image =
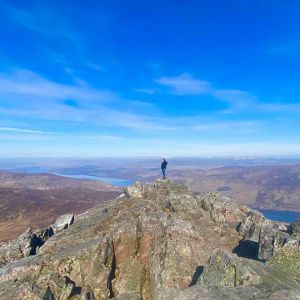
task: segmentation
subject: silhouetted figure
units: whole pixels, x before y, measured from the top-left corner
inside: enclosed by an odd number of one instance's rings
[[[162,176],[163,174],[163,179],[166,179],[166,170],[168,162],[167,162],[165,158],[164,157],[161,164]]]

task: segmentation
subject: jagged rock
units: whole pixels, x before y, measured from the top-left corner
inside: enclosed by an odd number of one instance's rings
[[[36,276],[40,271],[44,262],[40,257],[36,256],[30,256],[25,258],[24,258],[8,263],[3,267],[0,270],[0,286],[1,288],[1,283],[4,283],[12,281],[17,281],[21,283],[30,273],[30,276]]]
[[[36,254],[38,249],[44,244],[46,240],[50,238],[54,233],[52,227],[49,227],[35,232],[34,233],[30,227],[15,240],[5,243],[0,247],[0,267],[10,262],[32,255]]]
[[[9,262],[26,257],[30,255],[32,250],[32,245],[33,233],[30,227],[25,232],[20,235],[16,240],[5,243],[0,247],[0,267],[4,265]]]
[[[203,210],[204,209],[210,213],[210,218],[219,225],[225,222],[234,228],[235,228],[246,218],[246,214],[251,210],[245,206],[239,205],[234,201],[228,197],[222,196],[216,193],[209,193],[205,195],[201,198]]]
[[[204,267],[204,271],[200,278],[199,283],[206,286],[211,287],[233,287],[242,286],[257,285],[261,283],[262,281],[261,277],[258,275],[252,267],[250,261],[244,258],[240,258],[228,252],[216,248],[213,252],[208,264]]]
[[[289,234],[286,233],[281,231],[276,230],[272,228],[266,228],[268,227],[261,229],[260,235],[259,238],[259,242],[258,259],[262,260],[263,261],[269,260],[273,255],[287,243],[290,238]]]
[[[9,262],[4,259],[0,272],[0,299],[41,299],[45,297],[59,299],[82,300],[131,299],[155,300],[178,299],[249,299],[255,294],[260,299],[273,299],[277,295],[285,299],[300,299],[300,284],[291,280],[289,275],[261,262],[246,260],[230,254],[223,261],[227,259],[237,270],[238,278],[229,277],[227,286],[220,288],[195,283],[209,277],[207,270],[211,269],[217,272],[210,282],[225,275],[223,271],[216,271],[217,260],[214,264],[207,263],[215,248],[223,248],[226,254],[235,250],[243,239],[243,233],[236,231],[236,225],[246,219],[250,209],[239,205],[229,198],[210,193],[205,195],[195,194],[189,187],[166,180],[159,180],[150,184],[137,183],[127,188],[124,195],[108,202],[101,204],[76,217],[76,222],[66,230],[56,230],[54,226],[31,234],[31,241],[33,235],[44,244],[36,246],[34,255],[17,257]],[[19,245],[15,240],[12,244]]]
[[[267,219],[259,212],[255,210],[250,210],[252,211],[249,211],[247,216],[243,222],[241,222],[238,228],[238,231],[242,233],[244,236],[243,235],[244,240],[248,240],[258,242],[259,240],[259,236],[262,229],[266,227],[271,227],[271,221]]]
[[[289,233],[295,235],[299,235],[300,237],[300,219],[297,220],[291,224],[290,225],[288,229]]]
[[[125,196],[129,197],[142,198],[147,196],[147,194],[148,186],[141,183],[142,182],[137,182],[132,185],[125,188],[124,192]]]
[[[287,227],[283,224],[279,222],[272,222],[264,217],[259,211],[251,210],[244,221],[240,223],[238,227],[238,231],[243,235],[243,239],[240,243],[240,246],[235,252],[242,256],[255,259],[259,259],[265,261],[271,258],[276,252],[279,249],[289,240],[289,234],[286,233]]]
[[[233,299],[238,300],[245,299],[300,299],[299,291],[297,291],[297,283],[293,282],[286,273],[273,269],[261,262],[238,257],[228,252],[221,249],[216,249],[213,253],[198,281],[198,284],[186,289],[181,290],[171,289],[164,291],[164,295],[162,299],[167,300],[194,300],[205,299],[209,300],[226,299]]]
[[[54,232],[56,233],[64,229],[68,228],[68,226],[72,225],[74,221],[74,214],[65,214],[67,215],[63,215],[59,217],[58,217],[54,225],[53,226]]]
[[[299,294],[292,289],[282,289],[284,290],[277,289],[274,291],[267,287],[263,290],[262,288],[256,288],[256,286],[240,287],[235,288],[211,289],[207,288],[203,286],[196,285],[189,288],[181,289],[182,290],[174,289],[170,289],[165,291],[161,299],[166,300],[219,300],[223,299],[238,300],[247,300],[251,299],[270,300],[280,300],[284,299],[295,300],[299,300]]]
[[[289,226],[287,223],[278,222],[274,221],[273,223],[272,221],[272,228],[273,228],[277,230],[283,231],[284,232],[288,232]]]

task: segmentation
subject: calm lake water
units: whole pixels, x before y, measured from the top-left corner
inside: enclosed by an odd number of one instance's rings
[[[117,186],[126,186],[131,184],[134,182],[131,180],[124,179],[105,177],[101,177],[89,175],[72,175],[56,174],[56,175],[73,178],[82,179],[87,179],[94,180],[103,181],[110,184]]]
[[[300,219],[300,212],[290,211],[284,211],[266,210],[260,210],[261,213],[264,214],[265,217],[274,221],[286,222],[290,223],[296,221],[294,220]]]

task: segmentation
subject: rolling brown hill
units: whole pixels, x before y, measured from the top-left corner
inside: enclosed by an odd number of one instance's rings
[[[241,167],[237,166],[231,167],[224,167],[205,170],[201,169],[195,170],[175,170],[170,172],[170,177],[177,180],[184,181],[191,185],[195,190],[203,192],[214,191],[218,191],[222,194],[232,197],[241,203],[243,203],[253,208],[260,209],[291,210],[300,211],[300,165],[275,165],[271,166],[261,166]]]
[[[50,174],[32,174],[5,172],[0,172],[0,242],[13,239],[29,227],[36,228],[47,226],[55,221],[58,216],[68,213],[80,213],[104,201],[111,199],[120,194],[120,188],[115,187],[100,181],[73,179]]]

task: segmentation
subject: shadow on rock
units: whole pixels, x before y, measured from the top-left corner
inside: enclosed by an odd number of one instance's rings
[[[199,278],[203,272],[204,268],[204,266],[198,266],[196,269],[196,270],[192,278],[192,280],[190,286],[192,286],[196,284],[197,283]]]
[[[258,258],[259,243],[254,241],[248,240],[241,240],[236,248],[233,249],[233,253],[237,254],[240,257],[257,260]]]

